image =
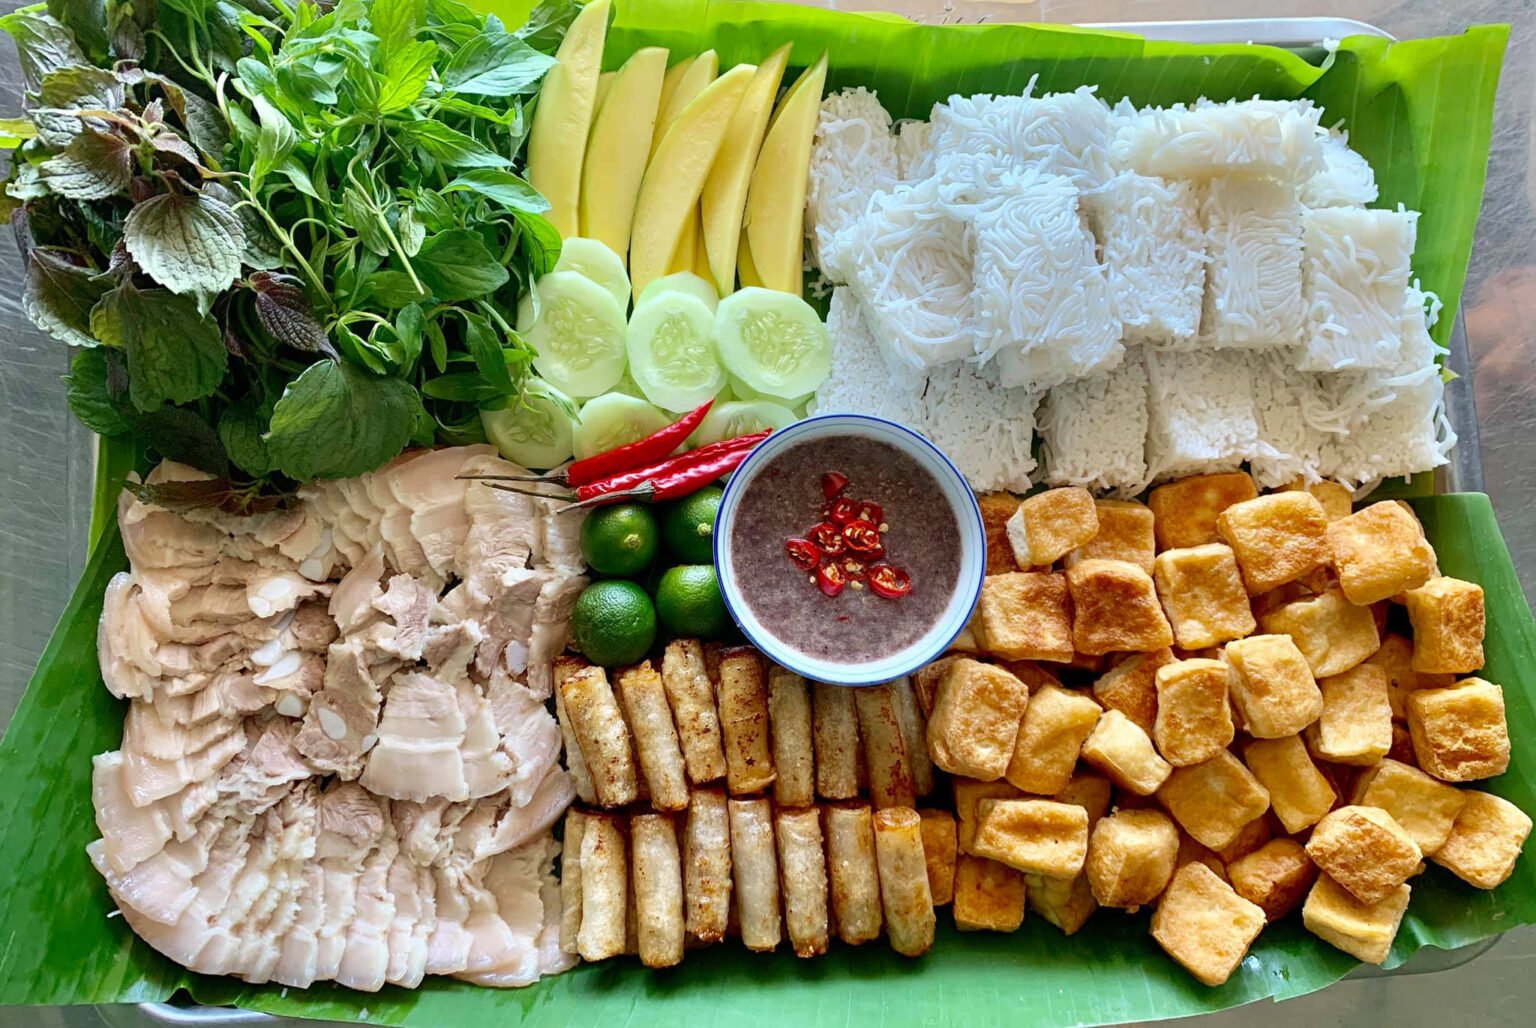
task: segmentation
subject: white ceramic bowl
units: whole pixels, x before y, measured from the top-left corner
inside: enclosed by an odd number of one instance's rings
[[[774,433],[756,447],[728,481],[716,519],[713,549],[723,597],[731,616],[754,646],[776,663],[813,681],[852,686],[879,684],[909,674],[940,656],[967,625],[978,599],[985,570],[985,534],[976,496],[951,461],[928,440],[898,423],[868,415],[830,414],[805,419]],[[869,437],[895,447],[911,457],[938,481],[942,500],[950,505],[961,538],[959,579],[949,602],[928,632],[911,645],[877,660],[858,664],[828,662],[812,657],[773,636],[756,618],[731,570],[731,535],[737,508],[754,478],[775,456],[792,446],[816,439],[852,435]]]

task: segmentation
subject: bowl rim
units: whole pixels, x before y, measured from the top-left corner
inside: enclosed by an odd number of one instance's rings
[[[966,628],[976,608],[984,582],[986,533],[977,495],[953,461],[936,444],[904,424],[883,417],[857,413],[831,412],[807,417],[773,433],[753,450],[727,481],[717,513],[712,550],[722,598],[731,619],[748,641],[768,658],[804,678],[821,683],[853,687],[876,685],[907,676],[942,656]],[[982,550],[962,555],[956,593],[961,595],[970,577],[975,577],[963,618],[953,616],[952,631],[933,636],[932,641],[895,668],[896,673],[858,673],[858,669],[869,665],[832,663],[815,660],[770,635],[752,631],[738,614],[727,580],[732,580],[726,554],[729,544],[727,518],[734,519],[744,484],[754,475],[744,473],[771,458],[796,437],[840,427],[866,425],[876,431],[865,433],[910,452],[927,453],[935,457],[948,476],[935,475],[944,494],[956,512],[963,541],[967,517]]]

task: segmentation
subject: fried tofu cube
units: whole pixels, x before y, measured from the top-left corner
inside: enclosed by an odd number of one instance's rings
[[[1146,652],[1170,646],[1173,641],[1172,630],[1158,600],[1151,576],[1139,566],[1125,561],[1094,559],[1080,562],[1065,572],[1073,606],[1072,639],[1076,650],[1086,654],[1099,655],[1113,651]]]
[[[1185,832],[1180,829],[1180,845],[1176,862],[1179,869],[1189,862],[1198,862],[1203,864],[1224,880],[1228,880],[1226,866],[1217,853],[1197,842]]]
[[[1112,786],[1109,779],[1089,771],[1082,771],[1073,775],[1065,787],[1053,794],[1051,798],[1059,802],[1076,804],[1088,811],[1090,830],[1102,818],[1108,814],[1112,798]]]
[[[1095,500],[1095,507],[1098,523],[1098,532],[1094,537],[1066,555],[1063,561],[1068,568],[1086,559],[1108,559],[1121,560],[1136,564],[1151,574],[1156,551],[1154,524],[1155,518],[1147,506],[1139,502],[1118,500]]]
[[[961,855],[955,868],[953,904],[956,928],[962,931],[989,931],[1010,932],[1019,928],[1025,917],[1026,889],[1024,876],[1018,871],[999,862],[970,855]]]
[[[1385,672],[1367,663],[1337,675],[1319,679],[1318,684],[1323,696],[1323,711],[1317,721],[1307,727],[1305,737],[1308,747],[1317,758],[1328,762],[1358,766],[1369,766],[1378,762],[1389,752],[1392,740],[1390,703]]]
[[[1317,869],[1302,845],[1293,839],[1281,838],[1271,840],[1255,851],[1233,862],[1228,868],[1230,883],[1239,895],[1262,908],[1269,923],[1281,919],[1302,903],[1317,877]]]
[[[1099,530],[1097,513],[1091,493],[1086,488],[1071,486],[1045,490],[1025,498],[1007,523],[1006,530],[1015,560],[1020,567],[1050,566],[1070,551],[1092,540]]]
[[[1165,760],[1176,767],[1200,763],[1225,750],[1235,736],[1227,689],[1228,668],[1220,660],[1192,659],[1165,665],[1156,672],[1155,681],[1158,702],[1153,737],[1158,750]]]
[[[1509,766],[1510,746],[1502,687],[1478,678],[1469,678],[1449,688],[1418,690],[1407,698],[1407,719],[1419,767],[1438,778],[1452,782],[1465,782],[1502,774]]]
[[[1025,792],[1049,796],[1065,788],[1077,763],[1083,742],[1092,730],[1103,710],[1090,696],[1048,684],[1032,695],[1020,726],[1013,754],[1004,776],[1010,782]]]
[[[986,650],[984,637],[981,631],[979,604],[977,610],[973,612],[970,619],[965,626],[950,644],[947,652],[952,653],[978,655],[985,654]]]
[[[1337,797],[1326,777],[1318,770],[1300,737],[1294,735],[1278,739],[1256,739],[1244,746],[1244,756],[1248,768],[1269,792],[1272,809],[1287,832],[1295,834],[1318,822],[1334,807]]]
[[[1403,883],[1381,900],[1372,904],[1363,903],[1325,874],[1320,874],[1303,906],[1302,916],[1305,927],[1324,941],[1366,963],[1381,965],[1387,958],[1408,904],[1411,888]]]
[[[1332,812],[1316,824],[1306,845],[1307,854],[1319,868],[1363,903],[1371,904],[1381,901],[1420,870],[1423,853],[1412,838],[1390,814],[1379,808],[1351,804]]]
[[[931,895],[935,906],[947,905],[954,897],[957,860],[957,828],[955,816],[946,810],[924,809],[919,811],[921,819],[920,828]]]
[[[936,699],[939,685],[948,669],[958,657],[954,656],[944,656],[917,670],[912,676],[913,689],[920,709],[925,720],[930,716]]]
[[[1029,874],[1024,876],[1026,884],[1026,902],[1030,909],[1069,936],[1081,928],[1098,907],[1085,874],[1069,879],[1050,878],[1042,875]]]
[[[1213,543],[1196,547],[1165,550],[1155,558],[1153,576],[1159,600],[1171,624],[1176,644],[1186,650],[1210,647],[1251,634],[1257,625],[1231,548]]]
[[[1014,557],[1007,533],[1007,522],[1019,509],[1019,498],[1005,492],[978,495],[978,504],[982,517],[987,555],[986,574],[991,575],[1015,572],[1021,570]]]
[[[1346,598],[1358,605],[1372,604],[1424,585],[1435,571],[1436,556],[1416,518],[1396,502],[1384,501],[1373,504],[1327,525],[1326,534],[1331,560]]]
[[[1508,879],[1532,829],[1532,818],[1504,798],[1480,791],[1466,790],[1467,801],[1458,815],[1448,839],[1431,858],[1476,888],[1493,889]]]
[[[1085,870],[1096,901],[1102,906],[1134,911],[1154,901],[1167,886],[1175,871],[1179,844],[1179,832],[1173,822],[1158,810],[1122,810],[1098,822],[1090,835]]]
[[[1172,771],[1172,766],[1158,754],[1149,735],[1120,711],[1111,709],[1103,713],[1083,745],[1081,752],[1082,759],[1105,773],[1114,784],[1138,795],[1147,796],[1157,791]]]
[[[1382,669],[1388,677],[1389,699],[1394,719],[1406,719],[1406,698],[1408,694],[1422,688],[1441,688],[1455,684],[1455,675],[1428,674],[1415,671],[1412,666],[1414,642],[1406,636],[1395,632],[1387,632],[1379,648],[1366,662]]]
[[[1353,509],[1353,495],[1351,491],[1339,483],[1325,480],[1307,484],[1303,479],[1298,478],[1274,491],[1307,491],[1316,498],[1322,506],[1330,523],[1337,521],[1350,515]]]
[[[1032,696],[1047,686],[1061,687],[1062,683],[1056,674],[1033,661],[1023,660],[998,660],[997,663],[1021,680],[1026,686]]]
[[[957,846],[960,853],[969,853],[979,819],[978,806],[983,799],[996,798],[1023,798],[1023,793],[1005,781],[982,782],[963,778],[957,778],[952,782],[957,823]]]
[[[1148,494],[1147,502],[1155,517],[1154,528],[1158,550],[1196,546],[1221,541],[1217,528],[1217,518],[1228,507],[1254,498],[1259,494],[1253,479],[1244,471],[1193,476],[1157,487]]]
[[[927,726],[927,740],[933,764],[951,773],[985,781],[1001,778],[1013,753],[1018,727],[1030,697],[1024,684],[1004,669],[968,658],[958,658],[944,671]]]
[[[1453,578],[1437,577],[1406,593],[1406,604],[1414,635],[1414,650],[1412,664],[1414,670],[1427,673],[1464,674],[1479,670],[1484,663],[1485,606],[1483,589],[1478,585]]]
[[[1013,572],[985,577],[978,607],[978,620],[981,630],[981,642],[993,656],[1011,660],[1071,661],[1073,655],[1072,620],[1066,577],[1060,574],[1044,572]]]
[[[1274,832],[1271,827],[1271,819],[1267,816],[1261,816],[1250,821],[1242,827],[1232,841],[1214,852],[1216,856],[1225,866],[1257,850],[1274,837]]]
[[[1394,719],[1392,723],[1392,744],[1386,757],[1414,768],[1418,767],[1417,758],[1413,748],[1411,733],[1405,723]]]
[[[1224,649],[1228,670],[1228,683],[1231,694],[1248,734],[1260,739],[1281,738],[1296,734],[1316,720],[1323,711],[1323,698],[1306,659],[1289,635],[1276,634],[1252,636],[1230,642]]]
[[[1339,674],[1361,663],[1379,649],[1380,641],[1377,625],[1370,609],[1350,604],[1338,589],[1329,589],[1321,595],[1288,603],[1259,617],[1260,624],[1264,633],[1289,635],[1303,654],[1316,679]]]
[[[996,860],[1021,871],[1060,878],[1074,877],[1082,871],[1088,844],[1088,817],[1085,809],[1077,805],[1037,799],[982,799],[978,805],[979,822],[970,849],[974,855]]]
[[[1263,909],[1238,895],[1230,886],[1202,863],[1189,863],[1177,871],[1152,917],[1151,932],[1154,938],[1169,955],[1206,986],[1222,985],[1242,961],[1249,947],[1266,923]]]
[[[1246,825],[1266,812],[1270,803],[1269,793],[1255,776],[1231,753],[1224,751],[1204,763],[1174,769],[1157,793],[1158,800],[1188,834],[1211,850],[1220,850],[1235,840]]]
[[[1351,800],[1353,804],[1381,809],[1390,814],[1413,839],[1425,856],[1432,856],[1446,843],[1456,819],[1467,802],[1468,793],[1438,780],[1416,768],[1392,759],[1384,759],[1381,763],[1365,771],[1356,782]]]
[[[1252,594],[1259,594],[1300,578],[1325,564],[1328,558],[1326,531],[1328,523],[1323,507],[1309,492],[1283,492],[1265,495],[1229,507],[1218,516],[1217,525],[1221,537],[1234,550],[1247,590]]]
[[[1112,667],[1094,682],[1093,691],[1095,698],[1107,709],[1120,710],[1150,736],[1154,729],[1157,704],[1155,678],[1158,669],[1176,659],[1170,649],[1163,648],[1145,653],[1130,655]]]

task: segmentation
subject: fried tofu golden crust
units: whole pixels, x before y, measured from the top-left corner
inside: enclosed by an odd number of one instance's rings
[[[1257,850],[1274,837],[1274,832],[1271,827],[1271,819],[1267,816],[1261,816],[1250,821],[1242,827],[1232,841],[1215,851],[1215,855],[1220,859],[1225,866]]]
[[[1181,830],[1179,848],[1176,862],[1178,869],[1191,862],[1198,862],[1203,864],[1224,881],[1229,880],[1225,864],[1217,853],[1197,842],[1185,832]]]
[[[1323,711],[1323,697],[1304,656],[1288,635],[1256,635],[1228,643],[1224,650],[1228,671],[1228,685],[1247,732],[1257,738],[1281,738],[1296,734],[1316,720]]]
[[[1026,900],[1026,885],[1022,873],[996,861],[963,854],[959,859],[954,872],[953,910],[956,928],[961,931],[987,931],[1010,932],[1018,929],[1024,920]]]
[[[1271,840],[1255,851],[1233,862],[1227,869],[1231,885],[1237,894],[1262,908],[1268,921],[1273,922],[1284,917],[1303,902],[1317,877],[1317,869],[1301,844],[1293,839],[1280,838]]]
[[[957,845],[959,852],[969,853],[979,819],[978,806],[983,799],[996,798],[1023,798],[1023,793],[1005,781],[984,782],[963,778],[956,778],[953,782],[953,792],[957,823]]]
[[[1353,605],[1336,589],[1329,589],[1320,595],[1287,603],[1261,616],[1259,622],[1264,633],[1289,635],[1305,657],[1314,676],[1319,679],[1344,672],[1363,662],[1378,650],[1380,645],[1379,631],[1371,609]]]
[[[1177,645],[1185,649],[1201,649],[1246,636],[1254,631],[1257,624],[1231,548],[1221,544],[1206,544],[1196,547],[1165,550],[1155,558],[1153,575],[1159,600],[1171,624]]]
[[[1075,773],[1064,788],[1050,797],[1058,802],[1073,803],[1083,807],[1088,812],[1090,829],[1102,818],[1108,814],[1112,798],[1112,783],[1106,778],[1087,770]]]
[[[1406,592],[1406,605],[1414,633],[1414,649],[1412,664],[1414,670],[1427,673],[1464,674],[1481,669],[1484,660],[1483,643],[1485,632],[1485,601],[1482,586],[1452,578],[1437,577],[1429,579],[1423,586]]]
[[[1188,863],[1175,874],[1152,918],[1151,931],[1154,938],[1169,955],[1206,986],[1222,985],[1238,966],[1266,923],[1263,909],[1238,895],[1229,885],[1202,863]]]
[[[1382,759],[1390,749],[1392,741],[1390,704],[1386,676],[1379,668],[1365,663],[1341,674],[1320,679],[1318,684],[1323,696],[1323,711],[1317,721],[1306,729],[1305,735],[1308,746],[1317,758],[1334,763],[1368,767]]]
[[[1007,535],[1015,560],[1020,567],[1050,566],[1071,551],[1093,539],[1099,529],[1096,510],[1092,496],[1085,488],[1072,486],[1049,489],[1025,498],[1008,522]]]
[[[1098,907],[1085,874],[1071,879],[1059,879],[1033,874],[1024,875],[1026,886],[1026,900],[1028,908],[1069,936],[1081,928]]]
[[[1386,501],[1373,504],[1329,524],[1326,533],[1331,560],[1343,592],[1352,603],[1365,605],[1389,599],[1394,595],[1423,586],[1435,571],[1436,556],[1416,518],[1397,503]]]
[[[1510,758],[1510,746],[1502,687],[1478,678],[1469,678],[1449,688],[1418,690],[1407,698],[1407,719],[1419,767],[1443,781],[1462,782],[1492,777],[1507,770]]]
[[[1254,498],[1259,494],[1253,479],[1244,471],[1193,476],[1157,487],[1148,494],[1147,502],[1155,517],[1154,529],[1158,550],[1196,546],[1221,541],[1217,528],[1217,518],[1228,507]]]
[[[997,660],[997,663],[1021,680],[1026,685],[1032,696],[1046,686],[1061,687],[1061,681],[1053,672],[1032,661]]]
[[[989,782],[1002,776],[1012,755],[1019,725],[1029,699],[1027,688],[1016,677],[999,667],[963,657],[954,661],[944,672],[927,726],[927,741],[933,764],[951,773]]]
[[[1389,813],[1380,808],[1352,805],[1331,812],[1314,827],[1306,845],[1308,855],[1318,867],[1362,903],[1373,904],[1384,899],[1419,870],[1423,855],[1417,844]]]
[[[1065,572],[1073,606],[1072,638],[1076,650],[1086,654],[1099,655],[1114,651],[1145,652],[1172,646],[1172,630],[1157,598],[1152,578],[1141,567],[1127,562],[1095,559],[1080,562]]]
[[[1316,498],[1322,506],[1330,523],[1337,521],[1349,515],[1353,509],[1353,494],[1349,489],[1336,482],[1322,481],[1307,483],[1302,479],[1298,478],[1274,491],[1307,491]]]
[[[1048,685],[1033,693],[1020,726],[1013,754],[1003,777],[1025,792],[1049,796],[1065,788],[1077,763],[1083,742],[1096,724],[1102,709],[1091,697],[1052,685]]]
[[[1158,754],[1149,735],[1119,710],[1108,710],[1101,715],[1081,750],[1082,759],[1105,773],[1116,786],[1142,796],[1152,795],[1165,782],[1172,770],[1171,765]]]
[[[1302,913],[1305,927],[1324,941],[1366,963],[1381,965],[1387,958],[1408,904],[1411,890],[1407,884],[1401,885],[1375,904],[1364,904],[1326,874],[1320,874],[1307,897]]]
[[[1094,537],[1067,554],[1063,561],[1068,568],[1086,559],[1114,559],[1134,563],[1151,573],[1156,552],[1154,516],[1147,506],[1139,502],[1118,500],[1095,500],[1095,506],[1098,522],[1098,532]]]
[[[1470,794],[1438,780],[1416,768],[1389,758],[1364,772],[1356,782],[1351,800],[1353,804],[1379,808],[1390,814],[1413,839],[1425,856],[1432,856],[1443,846]]]
[[[1303,577],[1326,563],[1329,555],[1326,534],[1328,520],[1322,506],[1309,492],[1284,492],[1265,495],[1229,507],[1218,516],[1217,527],[1222,539],[1233,549],[1247,589],[1252,594],[1259,594]]]
[[[975,855],[998,861],[1020,871],[1058,878],[1072,878],[1082,871],[1088,845],[1088,819],[1086,810],[1078,805],[1038,799],[983,799],[978,805],[979,820],[970,850]]]
[[[1422,688],[1442,688],[1455,683],[1455,675],[1421,673],[1412,668],[1414,645],[1410,638],[1394,631],[1384,634],[1380,648],[1366,662],[1382,669],[1388,677],[1389,699],[1394,719],[1406,719],[1406,698],[1408,694]]]
[[[1018,510],[1020,499],[1007,492],[982,494],[978,496],[978,504],[982,517],[987,553],[986,575],[1002,574],[1019,571],[1020,567],[1014,558],[1012,549],[1008,541],[1006,526],[1008,521]]]
[[[1073,657],[1072,620],[1066,578],[1062,574],[1043,572],[1014,572],[1006,574],[985,576],[976,617],[982,629],[982,641],[990,655],[1009,660],[1042,660],[1065,663]]]
[[[957,829],[955,816],[948,811],[932,809],[923,809],[918,811],[921,818],[920,828],[933,903],[938,906],[950,903],[954,897],[957,854]]]
[[[1270,803],[1268,791],[1244,765],[1228,752],[1224,751],[1209,761],[1186,767],[1176,768],[1157,792],[1158,800],[1188,834],[1211,850],[1219,850],[1233,842],[1246,825],[1266,812]]]
[[[1250,742],[1243,749],[1246,765],[1269,792],[1272,809],[1287,832],[1293,834],[1303,831],[1323,818],[1336,803],[1337,797],[1327,778],[1318,770],[1300,737],[1294,735],[1278,739],[1257,739]]]
[[[1179,845],[1179,832],[1173,822],[1158,810],[1123,810],[1100,820],[1091,833],[1084,871],[1098,905],[1134,911],[1154,901],[1167,886],[1175,871]]]
[[[1124,714],[1150,736],[1154,729],[1157,705],[1155,678],[1157,670],[1176,659],[1169,647],[1143,653],[1130,655],[1113,666],[1093,683],[1094,697],[1107,709],[1115,709]]]
[[[1458,816],[1446,841],[1431,858],[1473,886],[1483,889],[1494,889],[1508,879],[1532,829],[1532,819],[1512,803],[1498,796],[1474,790],[1466,790],[1466,802]]]
[[[1210,759],[1226,749],[1235,736],[1227,689],[1228,667],[1219,660],[1194,659],[1174,662],[1159,669],[1155,677],[1158,703],[1153,738],[1160,754],[1175,767],[1196,764]]]

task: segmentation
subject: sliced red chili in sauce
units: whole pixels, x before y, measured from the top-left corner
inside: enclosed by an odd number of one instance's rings
[[[837,498],[847,487],[850,479],[845,475],[839,472],[832,471],[823,474],[821,481],[821,487],[826,500],[831,501]]]
[[[887,599],[898,599],[910,593],[912,589],[912,583],[909,575],[904,569],[888,564],[880,564],[870,569],[867,578],[870,589],[877,595]]]
[[[884,549],[882,538],[875,524],[861,519],[856,519],[843,526],[842,533],[848,548],[853,553],[872,558],[883,555]]]
[[[844,552],[844,539],[840,527],[830,522],[824,522],[814,527],[809,534],[809,538],[823,555],[836,556]]]
[[[855,519],[858,507],[858,502],[848,497],[838,497],[827,507],[827,515],[829,519],[839,525],[845,524]]]
[[[850,581],[860,581],[865,578],[867,565],[863,562],[852,557],[848,557],[841,560],[840,565],[845,577]]]
[[[815,544],[805,539],[793,538],[786,542],[786,550],[791,560],[801,569],[807,571],[814,570],[821,562],[822,554]]]
[[[835,563],[829,563],[818,568],[816,572],[817,585],[824,594],[830,597],[838,596],[845,587],[847,580],[841,568]]]
[[[878,527],[884,523],[884,516],[882,507],[878,504],[868,501],[861,501],[858,505],[855,518],[865,520]]]

